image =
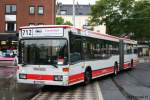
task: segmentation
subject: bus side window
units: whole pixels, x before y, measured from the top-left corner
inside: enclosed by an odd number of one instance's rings
[[[134,54],[137,54],[138,52],[137,45],[134,45],[133,50],[134,48]]]
[[[69,35],[70,37],[70,62],[72,63],[76,62],[81,61],[81,50],[82,52],[81,43],[81,37],[76,35],[71,34]]]

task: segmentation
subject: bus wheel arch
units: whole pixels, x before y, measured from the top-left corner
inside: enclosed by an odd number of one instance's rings
[[[89,83],[90,83],[90,82],[92,79],[92,70],[90,66],[89,66],[87,67],[86,68],[84,74],[84,83],[85,85]]]
[[[133,59],[131,59],[131,62],[130,67],[133,68]]]
[[[117,60],[114,64],[114,75],[116,76],[118,73],[119,69],[117,68],[119,68]]]

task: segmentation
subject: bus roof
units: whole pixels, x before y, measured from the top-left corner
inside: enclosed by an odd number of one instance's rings
[[[124,43],[135,44],[137,44],[137,41],[125,38],[120,38],[125,41],[124,42]]]
[[[65,25],[41,25],[35,26],[37,25],[33,26],[35,25],[31,26],[26,26],[20,27],[20,29],[24,29],[33,28],[75,28],[73,26]],[[77,30],[81,30],[82,29],[76,28]]]
[[[95,36],[101,36],[107,38],[107,40],[111,39],[113,41],[119,41],[121,39],[126,43],[133,44],[137,44],[137,41],[131,40],[132,39],[122,38],[115,36],[107,34],[103,34],[99,32],[96,32],[88,30],[78,28],[72,27],[74,26],[64,25],[39,25],[37,26],[26,26],[20,27],[20,31],[22,29],[38,28],[71,28],[75,29],[79,31],[86,31],[92,35]]]

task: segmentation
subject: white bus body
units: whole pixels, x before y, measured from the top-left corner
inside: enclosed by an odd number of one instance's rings
[[[109,35],[102,34],[95,32],[84,30],[78,29],[70,26],[62,25],[56,26],[58,25],[48,25],[44,26],[29,26],[20,28],[19,37],[19,61],[17,73],[17,83],[37,84],[50,85],[69,86],[78,83],[83,82],[88,83],[91,79],[109,74],[116,73],[115,74],[121,70],[133,67],[137,64],[138,60],[136,52],[136,48],[137,42],[132,40],[117,37]]]

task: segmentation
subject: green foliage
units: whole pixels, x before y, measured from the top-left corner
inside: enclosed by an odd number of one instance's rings
[[[66,21],[64,24],[64,25],[68,25],[73,26],[73,25],[70,21]]]
[[[143,1],[139,1],[135,3],[135,6],[133,11],[130,17],[128,22],[130,22],[129,27],[131,27],[130,30],[131,31],[134,33],[135,33],[134,39],[135,38],[137,38],[139,40],[143,40],[148,39],[146,40],[150,39],[150,2],[149,2],[145,0],[141,0]]]
[[[64,19],[61,17],[56,17],[56,25],[63,25],[64,23]]]
[[[99,2],[98,0],[94,6],[92,6],[92,8],[90,23],[93,25],[99,25],[104,24],[106,25],[107,33],[110,34],[121,36],[119,35],[126,33],[125,29],[126,27],[125,22],[124,24],[123,19],[128,17],[133,8],[134,0],[99,0]]]
[[[133,0],[98,0],[94,6],[93,4],[91,11],[92,9],[90,20],[90,24],[93,25],[98,25],[105,24],[106,26],[106,30],[108,34],[117,35],[117,36],[128,35],[132,33],[135,34],[131,37],[133,38],[140,39],[138,40],[150,39],[150,2],[147,0],[141,0],[137,1]]]
[[[56,17],[56,25],[72,25],[70,26],[74,25],[69,21],[64,22],[64,19],[61,17]]]

